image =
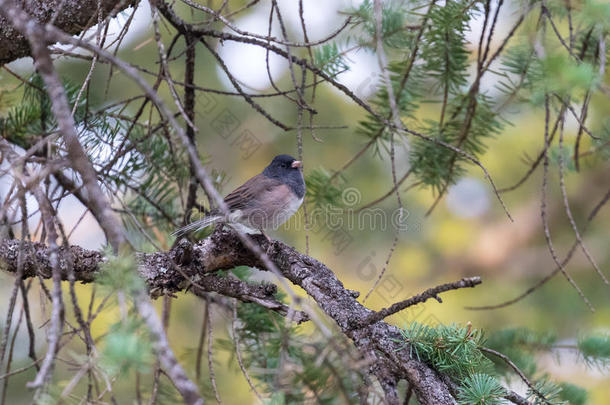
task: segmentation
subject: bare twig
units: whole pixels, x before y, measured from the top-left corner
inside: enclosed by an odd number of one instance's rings
[[[191,405],[202,405],[204,402],[199,393],[198,387],[189,379],[171,351],[163,327],[156,314],[155,310],[148,297],[144,296],[142,292],[138,292],[139,296],[134,296],[134,302],[140,315],[145,321],[153,337],[152,341],[158,357],[166,372],[182,396],[185,403]]]
[[[232,320],[231,324],[232,332],[235,348],[236,355],[240,369],[251,389],[258,399],[263,403],[263,398],[256,388],[250,377],[246,368],[243,362],[241,351],[239,344],[239,337],[236,325],[238,317],[237,316],[237,300],[232,300]]]
[[[37,24],[32,24],[27,15],[20,8],[6,0],[1,0],[0,9],[18,29],[22,30],[30,42],[37,67],[47,86],[47,90],[52,101],[52,108],[67,147],[68,156],[74,169],[80,174],[85,188],[89,197],[89,207],[98,220],[110,243],[116,251],[126,240],[119,222],[112,214],[112,210],[97,181],[97,175],[79,141],[63,87],[56,72],[53,67],[49,52],[45,45],[50,31],[58,35],[65,35],[48,26],[44,28]],[[178,389],[187,403],[196,404],[203,403],[195,384],[190,381],[176,360],[168,345],[167,340],[151,303],[145,296],[135,302],[141,315],[146,321],[154,338],[155,347],[161,360]],[[33,386],[41,386],[50,369],[50,364],[54,355],[54,351],[50,360],[44,362]],[[59,285],[61,279],[58,273],[54,279]],[[82,40],[75,43],[82,44]],[[54,311],[56,302],[54,297]]]
[[[194,2],[190,0],[180,0],[183,2],[194,8],[201,10],[213,16],[224,24],[233,31],[240,35],[256,38],[286,46],[293,47],[309,47],[319,45],[328,42],[340,34],[349,24],[351,20],[351,16],[347,18],[340,27],[326,37],[318,41],[310,42],[306,39],[305,43],[299,43],[287,41],[286,38],[282,40],[269,35],[267,36],[261,35],[251,32],[243,31],[233,24],[227,19],[217,12],[210,8]]]
[[[550,118],[549,103],[549,98],[547,94],[545,97],[545,120],[544,139],[545,143],[543,165],[543,177],[541,199],[541,205],[540,209],[544,232],[545,237],[549,251],[556,265],[560,268],[562,273],[587,305],[592,312],[594,308],[590,302],[572,278],[567,272],[559,260],[553,244],[548,223],[547,210],[547,201],[546,197],[547,193],[549,161],[548,155],[549,141],[549,122]]]
[[[116,249],[126,241],[119,222],[112,213],[111,208],[98,183],[95,171],[92,166],[79,141],[74,122],[64,89],[57,73],[54,68],[46,43],[48,39],[46,29],[33,22],[27,14],[10,0],[0,0],[0,11],[10,20],[13,25],[23,33],[30,43],[36,66],[46,84],[49,96],[52,101],[51,108],[57,120],[59,129],[63,136],[67,151],[72,167],[81,175],[84,187],[89,195],[90,209],[105,233],[111,245]]]
[[[382,10],[381,0],[374,0],[374,8],[376,27],[376,50],[378,58],[378,63],[383,76],[391,112],[391,117],[394,124],[400,131],[404,130],[396,100],[392,83],[387,68],[387,58],[383,47]],[[404,210],[401,199],[396,176],[395,153],[395,130],[390,133],[390,148],[391,170],[393,184],[396,195],[399,212],[399,220],[402,219]],[[392,245],[387,255],[384,265],[375,282],[363,299],[363,304],[375,289],[383,277],[388,267],[394,251],[395,251],[399,238],[399,230],[397,229],[393,239]]]
[[[584,243],[582,239],[581,234],[575,221],[570,206],[565,183],[565,166],[563,150],[563,134],[564,136],[563,119],[559,131],[559,174],[561,194],[562,194],[565,211],[577,241],[583,253],[605,284],[608,284],[608,280],[597,264]]]
[[[26,384],[31,388],[40,388],[49,381],[61,334],[63,327],[64,310],[61,286],[61,276],[59,252],[59,248],[56,242],[58,235],[55,227],[53,210],[46,196],[38,186],[33,191],[39,205],[48,237],[49,251],[49,261],[52,271],[53,284],[51,321],[48,339],[48,348],[42,364],[34,380]]]
[[[525,298],[544,285],[557,274],[561,271],[562,267],[558,266],[549,273],[549,274],[537,282],[522,293],[512,299],[494,305],[474,306],[466,306],[465,309],[476,310],[486,310],[502,308],[513,304]],[[595,206],[588,216],[587,221],[582,231],[583,233],[594,218],[604,205],[610,201],[610,191],[609,189],[599,202]],[[568,252],[561,263],[564,267],[568,264],[579,245],[577,241],[574,241]]]
[[[197,348],[197,353],[196,362],[195,366],[196,380],[199,381],[201,374],[201,361],[203,353],[203,346],[205,338],[207,332],[208,316],[207,305],[210,303],[206,300],[204,300],[203,320],[200,333],[199,342]]]
[[[457,289],[474,287],[482,282],[480,277],[472,277],[468,278],[464,278],[456,282],[444,284],[428,289],[422,293],[400,302],[394,304],[377,312],[372,313],[361,321],[361,326],[366,326],[382,320],[387,317],[392,315],[414,305],[425,302],[429,299],[433,298],[442,303],[442,301],[438,294],[448,291]]]
[[[493,355],[501,359],[513,369],[513,370],[521,379],[538,397],[541,400],[545,403],[550,404],[550,403],[546,398],[525,375],[510,359],[509,357],[497,351],[483,346],[479,346],[479,350]]]
[[[211,317],[211,303],[206,296],[206,309],[208,318],[207,333],[207,350],[208,368],[210,381],[212,386],[215,397],[217,402],[222,405],[223,404],[217,387],[214,369],[213,362],[213,321]]]

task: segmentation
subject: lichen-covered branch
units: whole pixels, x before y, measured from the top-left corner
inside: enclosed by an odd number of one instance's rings
[[[350,338],[370,364],[370,372],[375,375],[386,392],[392,392],[400,379],[406,379],[413,385],[414,391],[422,404],[452,404],[456,402],[449,389],[439,374],[425,363],[410,358],[408,350],[401,350],[399,329],[382,321],[362,326],[362,321],[374,313],[356,300],[358,293],[345,288],[330,269],[320,262],[278,241],[269,242],[261,235],[252,237],[263,251],[268,252],[269,257],[285,278],[304,289],[336,324],[343,333]],[[247,291],[239,290],[244,284],[225,285],[222,278],[211,272],[243,265],[265,269],[257,256],[244,246],[236,233],[221,229],[208,238],[192,245],[184,241],[170,251],[137,255],[139,273],[145,280],[153,297],[177,292],[189,287],[207,289],[244,300],[249,296],[255,297],[252,302],[262,299],[268,304],[273,295],[264,293],[275,292],[274,287],[264,286]],[[70,246],[70,252],[74,260],[74,271],[76,279],[83,282],[94,282],[103,258],[99,252],[90,251],[76,246]],[[35,276],[37,267],[47,278],[51,272],[47,246],[33,242],[23,260],[24,278]],[[5,240],[0,243],[0,257],[5,271],[16,272],[19,241]],[[64,262],[60,260],[61,278],[67,278],[67,270]]]
[[[101,5],[101,13],[103,18],[115,15],[119,12],[135,4],[135,0],[33,0],[21,4],[26,12],[39,23],[48,23],[54,18],[54,25],[67,33],[74,35],[80,33],[85,29],[97,23],[98,11],[98,4]],[[4,16],[0,15],[0,66],[17,59],[31,55],[30,47],[27,40]]]
[[[192,261],[193,248],[191,244],[186,242],[169,252],[137,255],[140,264],[138,268],[140,274],[146,281],[150,295],[154,298],[164,294],[172,295],[180,291],[188,290],[199,296],[207,292],[215,292],[228,297],[236,298],[243,302],[252,302],[284,315],[288,315],[288,306],[274,298],[278,288],[273,284],[250,284],[234,278],[221,276],[213,273],[203,274],[194,268],[198,265],[211,268],[222,268],[222,258],[197,260],[184,266],[183,261]],[[19,240],[2,240],[0,244],[0,263],[2,269],[11,273],[17,273],[20,243],[23,243],[22,254],[24,278],[36,277],[37,273],[44,278],[50,278],[52,269],[50,251],[45,244],[39,243],[23,242]],[[64,247],[59,247],[59,267],[62,280],[67,281],[69,273],[65,257],[71,257],[76,281],[83,283],[94,282],[100,270],[100,264],[105,260],[100,252],[87,250],[77,246],[71,246],[68,255]],[[297,311],[293,316],[293,320],[298,323],[308,320],[304,313]]]

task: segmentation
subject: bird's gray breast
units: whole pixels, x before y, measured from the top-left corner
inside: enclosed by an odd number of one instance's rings
[[[305,195],[305,184],[302,172],[299,170],[292,170],[290,174],[285,182],[296,195],[299,199],[303,199]]]
[[[253,228],[258,229],[276,229],[296,213],[303,201],[303,198],[298,198],[288,184],[281,184],[270,188],[265,191],[257,198],[256,203],[252,202],[248,207],[242,211],[240,222],[244,223]]]
[[[302,204],[304,199],[303,197],[299,198],[291,198],[284,207],[278,214],[276,221],[278,227],[284,223],[296,213]]]

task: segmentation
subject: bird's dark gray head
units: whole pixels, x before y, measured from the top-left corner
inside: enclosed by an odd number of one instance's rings
[[[300,163],[293,168],[293,163],[298,162],[296,159],[291,156],[286,154],[281,154],[283,155],[278,155],[274,157],[270,164],[269,164],[265,170],[297,169],[300,167]]]
[[[288,185],[299,198],[302,198],[305,194],[305,184],[301,169],[301,163],[291,156],[286,154],[285,154],[275,156],[271,163],[263,170],[263,175],[269,178],[277,179]]]

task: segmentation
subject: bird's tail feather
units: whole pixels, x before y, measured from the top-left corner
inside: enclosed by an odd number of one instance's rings
[[[189,233],[197,231],[205,228],[218,222],[223,218],[219,215],[213,215],[204,218],[200,220],[195,221],[185,226],[180,228],[171,234],[174,236],[179,237]]]

